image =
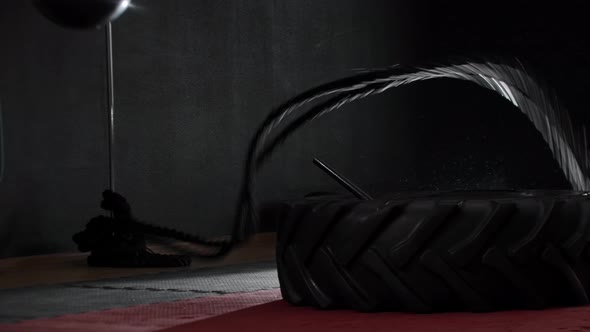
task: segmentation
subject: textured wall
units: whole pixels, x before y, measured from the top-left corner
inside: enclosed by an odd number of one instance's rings
[[[57,28],[35,13],[27,1],[3,1],[0,10],[0,97],[3,111],[6,160],[5,178],[0,185],[0,256],[49,252],[69,247],[71,233],[82,226],[88,217],[99,212],[97,208],[97,197],[107,180],[105,150],[105,121],[102,110],[105,106],[103,76],[104,66],[102,61],[104,44],[100,32],[72,32]]]
[[[116,102],[116,188],[130,198],[138,217],[193,233],[222,234],[230,229],[246,146],[254,130],[271,108],[304,89],[351,73],[355,69],[440,59],[450,55],[515,55],[534,64],[574,112],[577,123],[588,119],[584,78],[589,75],[582,1],[565,1],[550,6],[523,1],[497,1],[474,7],[473,1],[309,0],[170,0],[164,1],[134,0],[135,7],[113,24]],[[395,190],[441,189],[568,188],[546,146],[524,117],[505,101],[489,92],[465,83],[442,80],[406,87],[357,103],[302,130],[278,152],[260,176],[260,197],[264,199],[297,197],[310,190],[341,190],[311,164],[313,156],[324,159],[372,193]],[[107,185],[104,41],[103,31],[66,31],[45,21],[26,1],[3,2],[0,14],[1,65],[0,96],[3,107],[6,142],[6,175],[0,186],[0,256],[32,254],[74,249],[70,237],[98,212],[100,193]]]
[[[217,234],[228,232],[235,207],[245,149],[255,127],[274,106],[308,87],[352,73],[353,69],[388,65],[412,59],[411,7],[385,0],[309,1],[195,1],[190,0],[136,1],[134,8],[113,24],[116,102],[116,189],[129,196],[140,218],[194,232]],[[107,185],[105,135],[104,39],[102,31],[71,32],[49,24],[26,3],[16,2],[1,13],[0,32],[6,47],[0,56],[3,78],[0,93],[3,97],[7,142],[6,180],[0,184],[0,255],[26,254],[71,249],[71,234],[83,228],[86,220],[97,214],[100,191]],[[385,183],[374,174],[396,174],[393,181],[412,163],[399,161],[411,156],[404,112],[390,112],[409,108],[402,94],[373,99],[323,120],[298,134],[262,173],[261,198],[293,197],[314,189],[340,189],[311,164],[312,157],[322,157],[371,190]]]
[[[420,155],[416,162],[421,182],[442,189],[470,188],[569,188],[567,183],[552,158],[549,149],[525,118],[504,100],[487,91],[459,82],[441,82],[429,82],[416,89],[417,93],[431,97],[422,99],[413,107],[426,119],[417,135],[421,140],[415,144],[420,147]],[[517,57],[526,64],[556,92],[561,102],[570,110],[577,125],[588,124],[590,101],[587,96],[587,78],[590,73],[590,60],[588,53],[590,41],[587,37],[587,23],[588,3],[582,0],[566,0],[558,2],[534,2],[526,0],[501,0],[482,2],[475,6],[473,1],[458,0],[454,1],[421,1],[423,12],[428,13],[425,47],[419,54],[431,60],[452,56]]]
[[[135,2],[141,8],[125,16],[115,25],[115,53],[117,61],[118,123],[117,154],[119,190],[131,196],[139,216],[191,231],[217,234],[227,232],[235,207],[247,144],[255,128],[272,108],[298,92],[331,79],[350,74],[352,69],[386,65],[411,58],[411,37],[406,34],[405,9],[391,1],[209,1]],[[286,145],[261,176],[260,198],[292,197],[313,189],[338,188],[310,163],[314,156],[323,157],[366,185],[375,185],[374,173],[401,172],[405,163],[397,163],[404,155],[405,138],[404,112],[392,113],[391,107],[406,108],[403,96],[392,96],[368,102],[326,119],[300,133]]]

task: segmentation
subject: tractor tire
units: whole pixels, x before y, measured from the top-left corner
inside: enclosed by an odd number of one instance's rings
[[[444,192],[401,194],[365,201],[345,196],[324,195],[307,197],[299,201],[279,202],[266,207],[265,218],[273,218],[278,223],[277,267],[283,298],[291,304],[326,309],[333,308],[366,311],[397,311],[421,313],[468,311],[481,312],[585,305],[589,303],[590,284],[590,196],[580,192],[566,191],[485,191],[481,192]]]

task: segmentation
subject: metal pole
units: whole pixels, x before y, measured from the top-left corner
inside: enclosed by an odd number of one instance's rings
[[[113,67],[112,38],[112,31],[111,22],[109,21],[106,25],[106,36],[107,52],[106,56],[107,60],[107,79],[108,101],[108,107],[107,111],[108,121],[108,152],[109,174],[109,189],[114,192],[115,190],[115,169],[113,152],[114,144],[114,137],[115,133],[114,128],[114,90]]]
[[[346,189],[358,198],[364,200],[372,200],[372,197],[361,189],[361,188],[357,186],[349,180],[325,163],[314,157],[313,163],[325,172]]]

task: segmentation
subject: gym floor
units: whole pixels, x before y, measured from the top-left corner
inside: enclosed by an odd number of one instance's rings
[[[142,331],[269,331],[435,331],[439,332],[452,331],[590,331],[590,307],[555,309],[539,311],[519,311],[481,314],[467,313],[420,315],[396,313],[363,313],[340,310],[323,311],[305,307],[294,307],[282,301],[274,261],[275,233],[265,233],[258,236],[220,261],[195,260],[189,268],[167,269],[123,269],[87,267],[85,254],[64,254],[14,258],[0,260],[0,331],[89,331],[93,332]]]
[[[248,243],[221,260],[194,260],[189,268],[160,269],[154,268],[132,269],[88,267],[86,263],[86,254],[63,254],[0,259],[0,331],[153,331],[203,319],[260,304],[281,299],[274,260],[275,233],[266,233],[258,235]]]

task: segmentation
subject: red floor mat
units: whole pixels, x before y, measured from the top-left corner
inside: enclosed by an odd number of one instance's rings
[[[464,313],[448,314],[418,315],[394,313],[363,313],[348,311],[322,311],[304,307],[293,307],[281,300],[196,322],[165,329],[165,332],[223,331],[256,332],[296,331],[301,332],[354,332],[359,331],[368,332],[372,331],[403,332],[496,332],[500,331],[547,332],[551,331],[568,332],[590,331],[590,307],[559,309],[540,311],[517,311],[482,314],[468,314]]]
[[[245,293],[239,293],[155,304],[91,312],[73,315],[66,315],[54,318],[29,320],[14,324],[0,324],[0,332],[55,332],[60,331],[83,332],[141,332],[154,331],[188,322],[192,322],[273,301],[281,298],[280,289],[275,289]]]

